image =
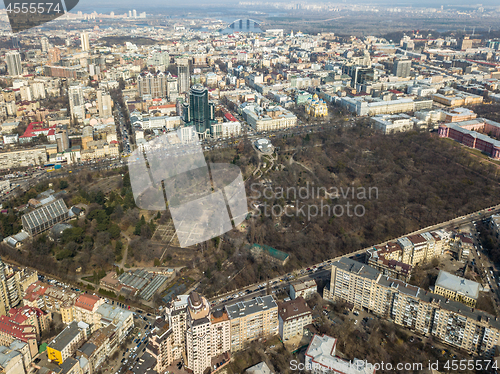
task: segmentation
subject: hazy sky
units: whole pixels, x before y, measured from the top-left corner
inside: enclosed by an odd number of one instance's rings
[[[167,8],[182,8],[188,10],[191,6],[195,12],[198,5],[205,10],[208,6],[215,7],[222,5],[238,7],[239,0],[211,0],[209,4],[205,1],[195,0],[183,0],[182,2],[167,0],[153,0],[138,3],[136,0],[105,0],[101,1],[97,0],[81,0],[75,9],[85,11],[94,7],[97,9],[135,9],[142,11],[147,11],[150,9]],[[309,1],[299,0],[293,0],[290,2],[309,2],[316,3],[321,2],[359,4],[367,4],[393,6],[406,6],[410,5],[416,7],[438,7],[442,5],[446,6],[465,6],[472,7],[480,4],[464,0],[455,0],[452,2],[440,0],[398,0],[394,1],[382,0],[376,0],[334,1],[334,2],[318,0]],[[484,0],[481,4],[484,6],[500,6],[499,0]],[[260,0],[264,2],[284,2],[284,0]]]

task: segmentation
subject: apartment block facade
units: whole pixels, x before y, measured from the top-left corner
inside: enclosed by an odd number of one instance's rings
[[[278,309],[279,329],[279,333],[282,340],[285,341],[297,336],[303,336],[304,327],[312,323],[312,311],[300,295],[298,298],[281,303],[279,303]]]
[[[162,372],[177,359],[184,358],[186,367],[195,374],[203,374],[209,367],[214,372],[225,366],[230,360],[230,322],[227,313],[223,311],[212,312],[207,299],[193,291],[190,295],[181,295],[167,306],[165,317],[157,320],[147,348],[149,354],[157,360],[156,371]]]
[[[494,357],[496,347],[500,342],[500,320],[486,313],[440,295],[428,292],[399,280],[388,277],[371,267],[348,258],[343,258],[332,264],[331,279],[330,287],[324,287],[324,298],[328,300],[343,300],[353,304],[355,309],[363,309],[390,320],[397,324],[425,335],[432,336],[457,347],[466,350],[473,355],[478,355],[490,358]]]
[[[231,351],[235,352],[243,349],[248,343],[261,337],[273,336],[278,334],[278,307],[273,297],[269,295],[262,297],[257,297],[251,300],[237,303],[226,307],[227,312],[230,320],[231,336]]]

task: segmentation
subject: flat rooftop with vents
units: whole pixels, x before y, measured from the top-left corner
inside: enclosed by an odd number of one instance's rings
[[[277,305],[274,299],[271,295],[261,297],[257,297],[251,300],[247,301],[238,302],[235,304],[226,307],[228,314],[230,319],[234,319],[260,312],[264,310],[268,310],[273,308],[277,308]]]

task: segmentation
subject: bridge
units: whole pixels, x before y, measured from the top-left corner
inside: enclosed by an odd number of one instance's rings
[[[247,29],[258,28],[259,26],[262,22],[251,19],[239,19],[234,21],[233,21],[228,27],[232,29],[238,29],[242,30]]]

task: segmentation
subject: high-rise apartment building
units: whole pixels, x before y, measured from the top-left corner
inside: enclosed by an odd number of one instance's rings
[[[45,53],[49,51],[50,45],[47,37],[42,37],[41,40],[41,49],[43,53]]]
[[[81,44],[81,48],[82,52],[89,51],[90,49],[90,47],[89,36],[87,32],[83,32],[80,34]]]
[[[411,64],[411,60],[407,59],[400,59],[394,61],[393,70],[393,75],[399,77],[405,78],[410,76]]]
[[[110,94],[105,92],[102,90],[98,90],[97,93],[97,100],[99,116],[103,118],[108,118],[112,116],[112,102]]]
[[[226,307],[231,326],[231,351],[234,352],[244,349],[248,343],[259,338],[273,336],[278,334],[278,306],[271,295],[261,297],[257,297],[248,301],[243,301]]]
[[[187,58],[178,58],[176,61],[178,72],[178,84],[179,94],[185,93],[189,91],[190,85],[190,78],[189,63],[189,59]]]
[[[147,349],[149,354],[155,358],[157,363],[156,372],[163,372],[174,360],[184,357],[186,367],[195,374],[203,374],[207,369],[211,369],[214,365],[219,369],[230,360],[230,323],[227,313],[220,311],[212,313],[208,300],[195,292],[188,295],[182,295],[168,305],[166,309],[166,316],[156,320],[155,327],[150,337],[150,345]]]
[[[17,76],[22,74],[21,57],[19,53],[19,52],[14,51],[12,52],[7,52],[5,56],[7,67],[8,74],[12,76]]]
[[[167,97],[170,102],[175,102],[178,97],[178,79],[175,77],[169,77],[167,78],[166,89],[166,93]]]
[[[186,353],[187,359],[186,366],[196,374],[203,374],[206,368],[211,368],[211,332],[210,305],[205,298],[194,292],[188,298],[188,305],[186,339]]]
[[[215,109],[213,103],[209,103],[208,96],[208,89],[198,84],[191,87],[189,95],[189,102],[183,104],[183,120],[186,126],[195,126],[197,132],[203,137],[209,136],[212,132],[212,126],[216,122],[214,117],[215,113]]]
[[[139,75],[137,79],[138,85],[139,95],[143,98],[166,98],[166,84],[167,80],[166,76],[163,72],[159,72],[155,74],[148,72]]]
[[[84,110],[84,105],[83,90],[81,86],[70,86],[68,90],[68,94],[70,107],[71,116],[72,118],[83,119],[85,111]]]
[[[0,315],[6,315],[10,308],[17,306],[21,302],[22,298],[22,291],[20,285],[20,277],[19,273],[15,272],[0,259]]]
[[[70,145],[68,133],[66,129],[57,129],[55,135],[57,147],[58,152],[63,152],[68,149]]]
[[[54,48],[49,49],[48,53],[49,55],[49,62],[52,64],[54,64],[60,61],[61,60],[61,56],[60,49],[56,47],[52,47]]]
[[[12,38],[12,47],[15,49],[19,49],[20,45],[19,47],[19,37],[15,35],[13,35]]]

